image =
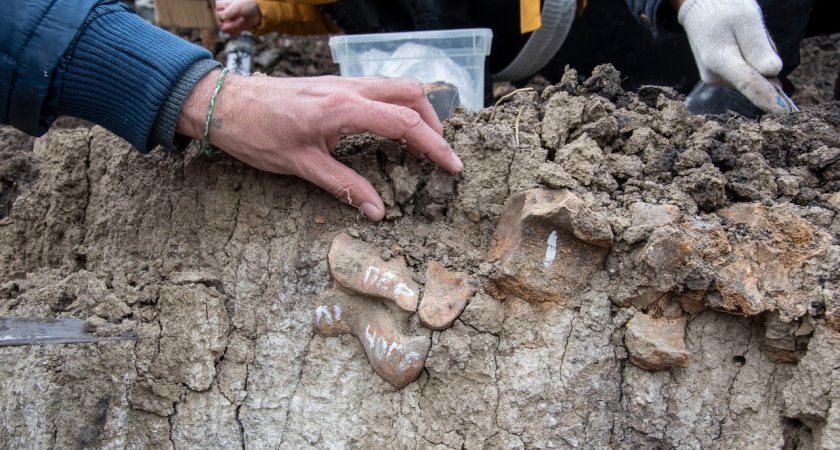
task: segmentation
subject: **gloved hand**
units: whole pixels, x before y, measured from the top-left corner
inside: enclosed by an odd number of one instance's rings
[[[220,27],[221,31],[229,34],[235,36],[244,31],[250,31],[256,29],[260,24],[262,20],[262,15],[255,0],[220,0],[216,2],[215,10],[217,18],[220,22]]]
[[[703,82],[735,88],[764,112],[786,113],[792,112],[785,100],[768,79],[777,75],[782,70],[782,63],[764,25],[761,11],[755,0],[686,0],[678,10],[678,19],[686,31]]]

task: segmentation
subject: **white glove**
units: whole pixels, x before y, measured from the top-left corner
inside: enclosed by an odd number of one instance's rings
[[[782,70],[782,63],[764,25],[761,11],[755,0],[688,0],[679,8],[678,19],[686,31],[702,80],[706,83],[732,87],[739,91],[764,112],[785,113],[792,111],[782,94],[777,91],[768,79],[776,76]]]

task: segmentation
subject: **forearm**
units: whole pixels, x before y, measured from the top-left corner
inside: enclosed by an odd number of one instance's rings
[[[217,145],[232,132],[237,133],[241,136],[246,135],[249,131],[243,128],[242,124],[233,122],[247,114],[247,98],[252,90],[245,86],[250,78],[227,72],[216,96],[212,111],[212,117],[209,123],[208,136],[211,144]],[[178,117],[175,131],[179,134],[194,139],[199,140],[203,138],[205,131],[205,124],[211,100],[215,91],[221,75],[222,69],[214,69],[199,80],[184,101]]]
[[[186,147],[193,136],[177,132],[177,123],[180,117],[183,105],[188,97],[196,87],[198,83],[212,71],[221,67],[221,63],[210,59],[204,59],[198,61],[188,68],[184,75],[179,79],[171,90],[169,95],[159,111],[152,128],[150,139],[159,144],[167,150],[173,152],[181,151]]]
[[[210,100],[221,72],[220,68],[209,72],[195,84],[193,89],[186,98],[182,106],[177,120],[176,133],[187,136],[193,139],[202,139],[204,130],[204,124]],[[221,99],[219,99],[219,105],[221,110]]]

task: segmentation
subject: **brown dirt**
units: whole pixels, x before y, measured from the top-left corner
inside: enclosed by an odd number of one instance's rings
[[[343,139],[335,156],[369,179],[387,203],[386,221],[376,225],[359,218],[356,210],[301,180],[258,172],[223,155],[210,159],[192,154],[142,156],[102,128],[57,130],[34,142],[7,128],[0,129],[3,156],[26,159],[28,179],[15,181],[7,213],[0,220],[0,316],[100,317],[110,323],[132,322],[142,338],[136,342],[0,349],[0,391],[15,393],[0,400],[0,448],[301,448],[543,448],[547,447],[628,448],[833,448],[840,444],[835,418],[840,408],[835,368],[840,364],[840,241],[840,102],[805,108],[802,114],[753,121],[731,116],[705,118],[688,115],[672,90],[654,87],[627,94],[619,85],[620,75],[605,65],[580,84],[572,74],[540,93],[519,93],[498,107],[448,120],[444,134],[465,162],[465,173],[455,177],[409,157],[397,143],[367,135]],[[451,329],[427,332],[430,348],[418,379],[398,390],[377,376],[368,361],[370,349],[353,336],[323,337],[312,329],[320,296],[334,288],[327,261],[330,244],[340,232],[378,249],[378,260],[401,259],[421,286],[431,260],[476,280],[477,292]],[[564,193],[546,199],[573,198],[583,206],[562,217],[534,211],[522,219],[524,232],[509,249],[518,258],[547,256],[545,233],[557,229],[564,240],[598,240],[610,250],[594,271],[570,264],[563,268],[575,282],[559,303],[529,297],[538,290],[504,290],[505,263],[487,255],[509,198],[525,191]],[[644,346],[657,365],[624,344],[627,322],[644,314],[670,324],[686,322],[685,329]],[[416,315],[389,307],[388,316],[412,330],[422,329]],[[529,276],[551,289],[537,270]]]
[[[801,55],[802,61],[799,67],[789,76],[798,90],[793,97],[794,101],[804,106],[816,105],[832,100],[836,81],[840,75],[840,33],[832,35],[813,37],[804,39],[801,49]]]

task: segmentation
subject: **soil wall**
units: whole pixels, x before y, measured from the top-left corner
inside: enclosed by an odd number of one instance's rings
[[[255,171],[224,156],[170,155],[158,151],[145,158],[102,128],[55,130],[37,141],[1,128],[0,315],[76,317],[138,330],[140,340],[81,345],[0,348],[0,448],[840,448],[840,214],[840,103],[828,103],[794,116],[747,121],[734,117],[705,119],[687,115],[675,93],[653,86],[631,95],[619,89],[619,74],[603,66],[581,85],[572,74],[540,95],[522,91],[497,107],[450,119],[444,132],[467,166],[456,178],[409,158],[396,143],[367,136],[343,140],[335,154],[373,182],[389,208],[381,225],[361,219],[357,211],[303,181]]]

